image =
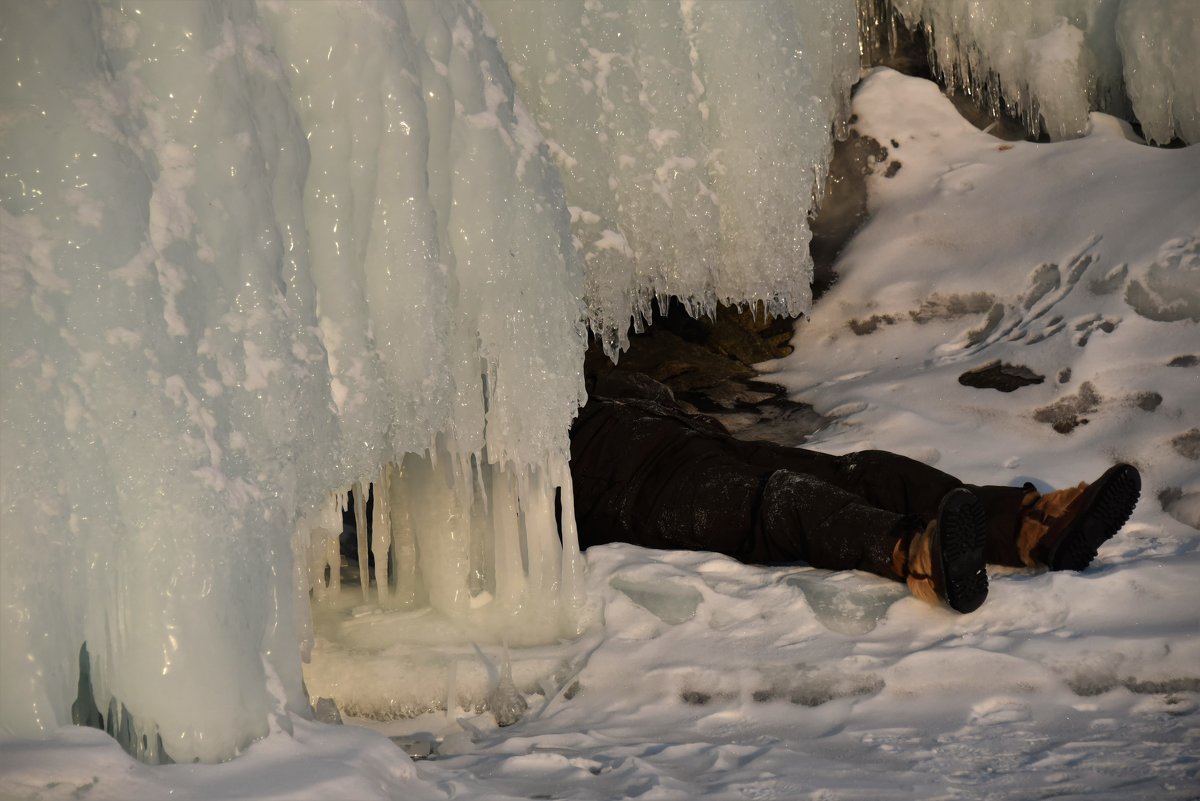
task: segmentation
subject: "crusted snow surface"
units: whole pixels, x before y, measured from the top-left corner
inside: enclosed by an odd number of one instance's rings
[[[1130,523],[1082,574],[993,569],[988,601],[965,617],[915,600],[899,584],[857,573],[829,573],[804,567],[753,568],[713,554],[651,551],[615,544],[588,551],[587,593],[603,605],[603,618],[573,641],[510,649],[513,683],[529,703],[523,720],[500,729],[482,704],[503,670],[503,645],[462,646],[423,676],[451,703],[410,719],[348,719],[344,728],[297,722],[222,765],[140,766],[98,731],[64,729],[47,741],[6,741],[0,749],[0,795],[43,799],[238,798],[797,798],[1190,799],[1200,779],[1200,598],[1196,531],[1164,510],[1157,494],[1166,486],[1194,495],[1197,369],[1200,345],[1194,320],[1150,320],[1128,306],[1128,287],[1155,264],[1172,265],[1196,222],[1195,150],[1158,151],[1128,142],[1115,122],[1098,118],[1094,134],[1069,144],[1011,145],[977,133],[956,116],[932,84],[883,72],[872,75],[855,100],[860,125],[905,164],[892,178],[870,177],[872,217],[840,262],[841,278],[797,332],[797,353],[773,367],[799,398],[840,410],[840,420],[815,445],[838,452],[873,446],[899,450],[975,481],[1058,485],[1092,477],[1114,458],[1132,459],[1146,472],[1146,492]],[[997,357],[1047,373],[1047,381],[1004,393],[957,384],[960,372]],[[1067,397],[1082,397],[1085,380],[1101,399],[1067,435],[1033,418],[1037,410]],[[363,692],[390,686],[406,665],[355,680]],[[1004,308],[990,334],[984,336],[990,308],[970,293],[991,295]],[[856,335],[846,321],[877,312],[875,332]],[[431,757],[411,763],[397,745]],[[648,593],[671,599],[671,615]]]

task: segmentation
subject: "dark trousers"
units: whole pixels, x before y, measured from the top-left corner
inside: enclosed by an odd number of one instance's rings
[[[585,407],[572,430],[572,472],[581,547],[617,541],[653,548],[716,551],[755,565],[800,562],[827,569],[860,569],[893,579],[903,579],[892,565],[897,542],[904,544],[935,515],[943,495],[964,485],[980,498],[990,520],[986,554],[987,562],[1022,567],[1016,548],[1021,503],[1027,488],[966,485],[957,478],[917,461],[884,451],[867,451],[841,456],[733,438],[715,422],[649,401],[594,399]]]

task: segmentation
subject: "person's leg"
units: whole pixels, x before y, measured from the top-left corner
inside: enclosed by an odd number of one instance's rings
[[[911,538],[924,522],[876,506],[855,494],[806,473],[779,469],[779,464],[749,462],[730,436],[643,402],[595,400],[588,404],[572,431],[572,463],[576,516],[582,547],[617,541],[655,548],[705,550],[723,553],[745,562],[763,564],[801,561],[827,569],[861,569],[903,581],[892,565],[893,553],[901,536]]]
[[[966,489],[955,488],[942,498],[932,518],[898,514],[865,504],[859,497],[803,473],[781,470],[772,474],[763,490],[759,527],[768,549],[780,554],[793,551],[812,566],[830,569],[858,569],[906,582],[915,595],[931,603],[945,602],[958,612],[972,612],[982,604],[987,594],[987,576],[985,568],[986,516],[979,499]]]
[[[1017,544],[1021,523],[1022,504],[1027,500],[1028,487],[1009,487],[966,484],[956,477],[916,460],[895,453],[878,450],[863,451],[837,456],[800,448],[791,448],[763,442],[739,442],[734,447],[749,463],[761,466],[774,466],[800,472],[863,498],[868,504],[896,513],[930,520],[935,518],[941,502],[952,490],[964,487],[974,493],[983,506],[987,521],[987,539],[985,556],[987,563],[1011,566],[1024,566]]]
[[[866,502],[863,498],[806,473],[783,469],[771,474],[763,487],[755,533],[756,551],[765,563],[802,561],[819,568],[835,570],[857,569],[902,582],[906,575],[897,553],[907,553],[908,544],[926,524],[925,519],[881,509]]]
[[[881,508],[858,495],[809,473],[779,468],[763,460],[746,460],[736,442],[725,434],[659,413],[656,408],[626,402],[597,402],[584,412],[572,433],[572,467],[580,541],[583,546],[619,541],[655,548],[706,550],[727,554],[744,562],[762,564],[800,561],[831,570],[858,569],[913,585],[910,562],[921,567],[916,589],[931,589],[923,598],[945,600],[958,611],[971,611],[986,597],[986,574],[983,569],[984,517],[978,501],[966,491],[953,492],[954,504],[939,503],[930,515],[912,515]],[[920,547],[911,547],[920,536]]]

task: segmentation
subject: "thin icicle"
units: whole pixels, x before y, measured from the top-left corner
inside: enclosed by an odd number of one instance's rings
[[[367,497],[370,485],[368,481],[365,489],[362,481],[355,482],[353,492],[355,527],[356,525],[357,549],[360,586],[364,602],[369,602],[370,568],[370,559],[368,547],[368,520],[366,512]]]
[[[519,605],[526,591],[525,569],[523,565],[519,509],[513,473],[493,465],[492,494],[492,523],[494,534],[495,591],[497,600],[509,609]]]
[[[395,569],[395,603],[402,607],[409,607],[418,604],[419,584],[418,558],[415,534],[410,514],[411,505],[408,496],[408,480],[407,473],[402,467],[393,476],[389,486],[389,505],[391,512],[391,532]]]
[[[562,543],[561,566],[561,587],[560,592],[565,624],[573,635],[580,633],[581,622],[579,613],[585,601],[584,576],[584,566],[579,546],[573,498],[573,489],[569,472],[564,467],[558,471],[556,482],[561,488],[561,539]]]
[[[374,559],[378,603],[382,607],[387,606],[389,594],[389,565],[392,536],[390,506],[390,485],[393,466],[389,463],[384,465],[379,480],[371,486],[373,510],[371,551]]]

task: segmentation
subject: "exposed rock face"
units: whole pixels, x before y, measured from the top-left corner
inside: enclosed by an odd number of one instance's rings
[[[654,400],[671,399],[686,409],[713,417],[734,435],[797,446],[829,421],[806,404],[791,401],[781,386],[757,380],[754,364],[790,354],[791,319],[770,317],[759,310],[741,310],[721,306],[712,320],[691,318],[678,303],[672,302],[666,315],[657,314],[647,332],[632,336],[630,348],[614,366],[594,341],[584,362],[588,393],[604,397],[636,397]]]
[[[1033,419],[1052,426],[1054,430],[1062,434],[1068,434],[1077,427],[1088,423],[1088,418],[1083,415],[1094,413],[1099,409],[1101,398],[1090,382],[1083,382],[1076,394],[1062,398],[1054,403],[1036,410]]]
[[[958,379],[959,383],[965,386],[984,389],[995,389],[1002,392],[1012,392],[1024,386],[1044,383],[1045,377],[1022,365],[1014,365],[997,360],[965,372]]]

